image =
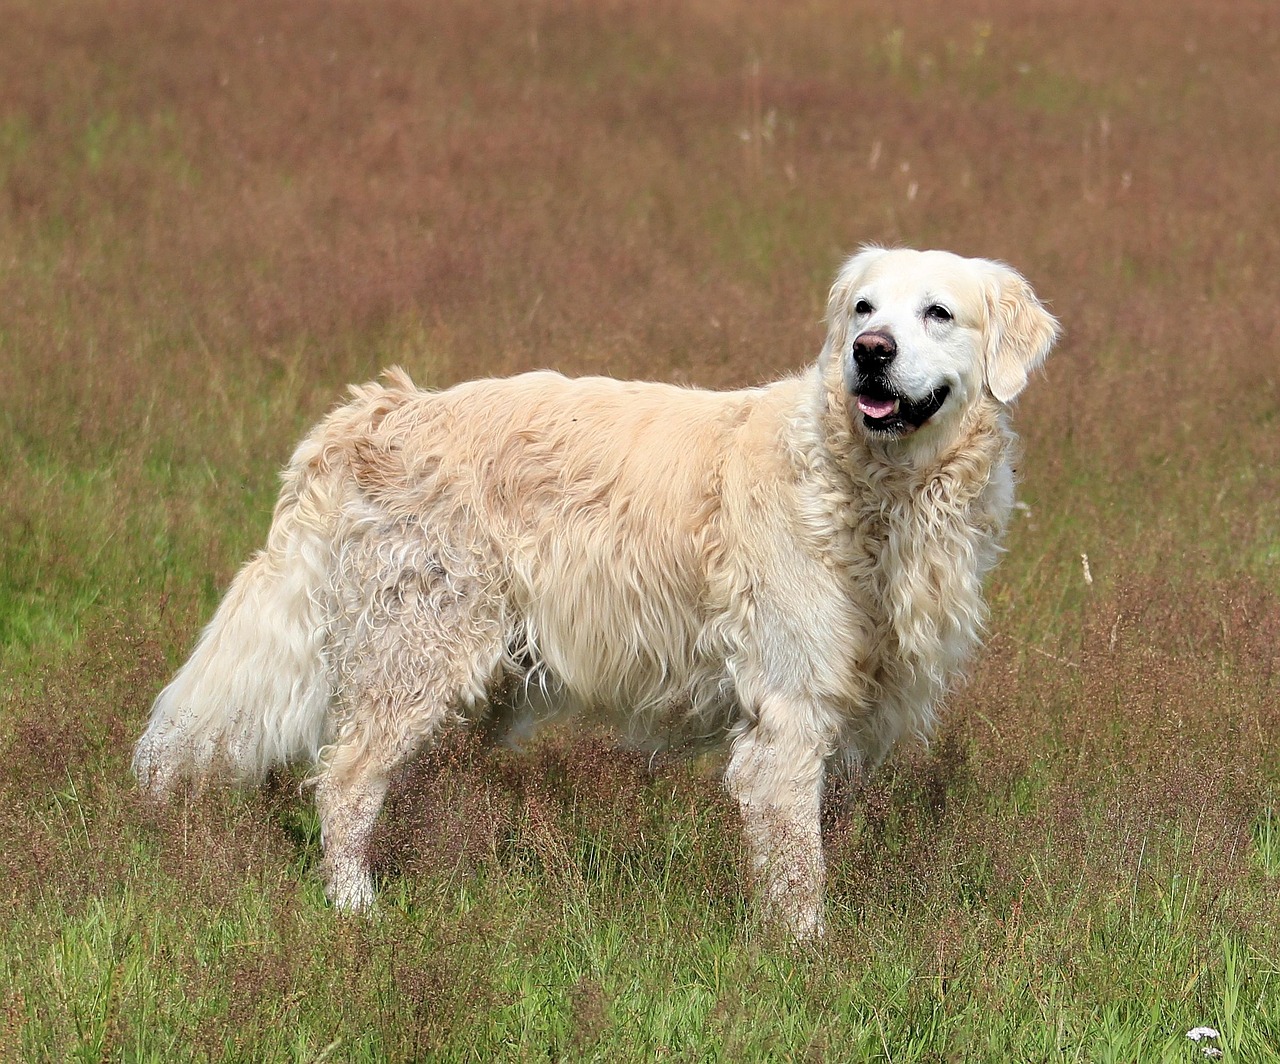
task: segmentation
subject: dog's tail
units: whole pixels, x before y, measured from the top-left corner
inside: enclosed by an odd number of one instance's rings
[[[213,774],[242,783],[258,783],[272,766],[302,759],[315,761],[324,742],[332,685],[325,659],[327,605],[324,599],[333,561],[333,530],[324,505],[318,505],[312,489],[302,502],[290,477],[277,507],[267,545],[241,569],[187,661],[155,701],[148,726],[136,745],[132,767],[142,787],[161,797],[181,778],[200,781]]]

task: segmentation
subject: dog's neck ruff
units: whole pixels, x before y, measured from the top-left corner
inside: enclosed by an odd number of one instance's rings
[[[927,739],[935,724],[936,705],[980,644],[987,614],[982,594],[982,580],[996,561],[1012,501],[1010,454],[1014,441],[1003,406],[984,395],[957,427],[935,426],[950,433],[949,438],[927,441],[914,437],[884,443],[867,437],[850,419],[843,389],[823,388],[818,398],[817,439],[800,448],[805,457],[798,474],[807,485],[813,511],[810,531],[826,565],[839,574],[857,608],[872,624],[857,671],[876,678],[873,704],[897,706],[903,730]],[[886,734],[885,750],[898,737]]]

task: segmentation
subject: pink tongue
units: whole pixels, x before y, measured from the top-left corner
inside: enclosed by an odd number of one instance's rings
[[[858,396],[858,407],[861,412],[874,419],[883,418],[893,413],[896,403],[892,400],[882,400],[874,399],[864,396]]]

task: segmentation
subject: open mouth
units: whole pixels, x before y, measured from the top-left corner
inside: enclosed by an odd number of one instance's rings
[[[942,406],[949,394],[949,385],[942,385],[923,399],[915,400],[894,392],[886,386],[877,382],[869,382],[855,394],[857,408],[868,431],[885,436],[903,436],[915,431],[927,422]]]

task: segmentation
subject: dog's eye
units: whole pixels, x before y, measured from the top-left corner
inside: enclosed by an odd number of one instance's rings
[[[932,319],[939,322],[949,322],[953,320],[953,314],[945,307],[939,304],[932,304],[925,310],[925,317]]]
[[[870,303],[864,299],[859,299],[854,306],[854,311],[857,316],[864,316],[870,314],[874,309]]]

